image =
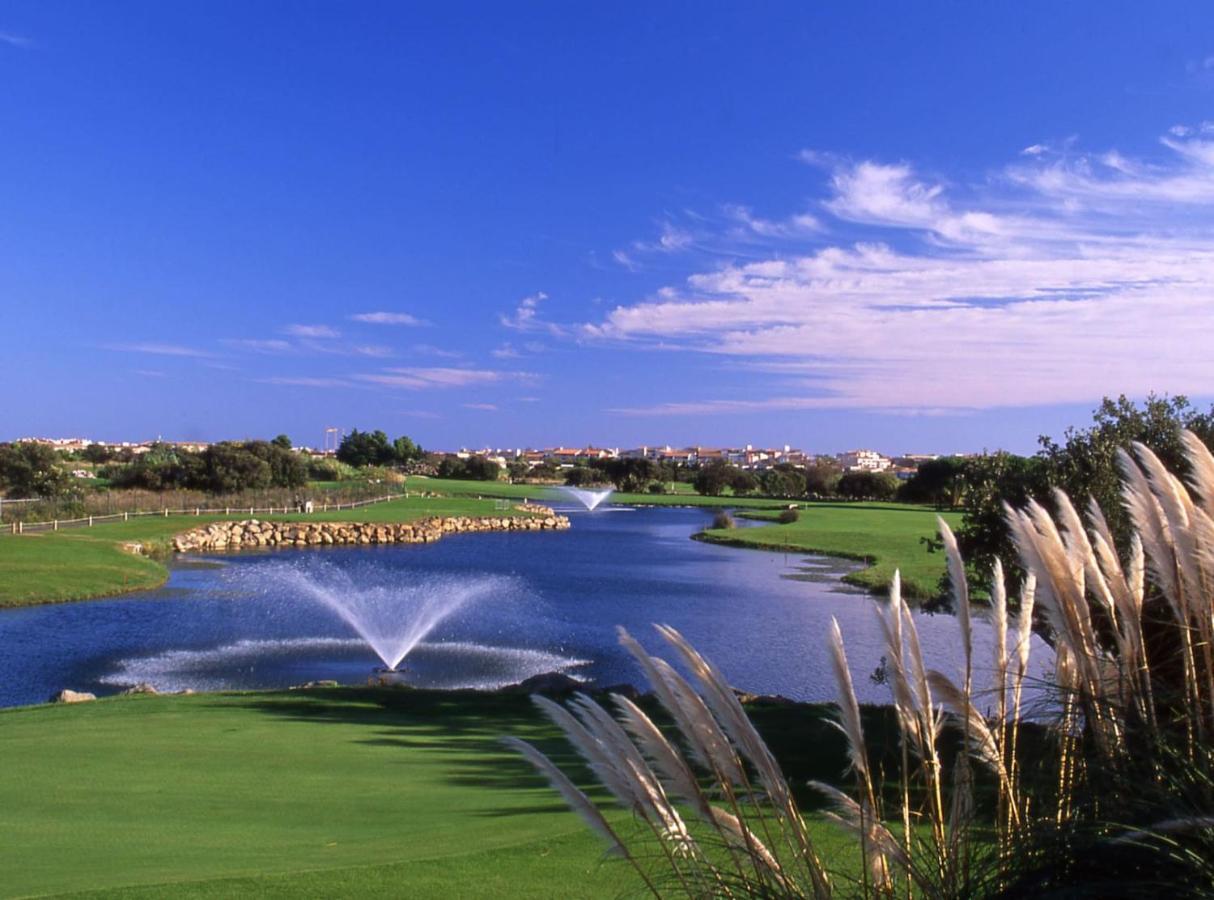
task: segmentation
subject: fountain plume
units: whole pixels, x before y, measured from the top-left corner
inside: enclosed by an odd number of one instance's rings
[[[575,499],[584,506],[587,511],[593,511],[610,496],[614,493],[614,489],[610,488],[594,491],[571,486],[561,487],[562,492]]]

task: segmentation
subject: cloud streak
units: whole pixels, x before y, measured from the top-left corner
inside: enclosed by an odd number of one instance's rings
[[[829,169],[828,195],[821,208],[834,222],[865,230],[864,239],[848,244],[819,237],[813,251],[743,262],[729,259],[580,328],[580,335],[614,342],[724,356],[796,376],[795,395],[752,403],[706,397],[617,410],[624,414],[691,415],[739,413],[761,407],[786,410],[840,408],[938,412],[1092,401],[1107,393],[1145,394],[1150,391],[1214,395],[1214,162],[1214,136],[1201,126],[1173,130],[1161,139],[1161,159],[1129,159],[1117,153],[1083,154],[1039,144],[977,186],[952,186],[918,173],[911,164],[812,158]]]
[[[427,324],[424,320],[407,313],[379,311],[375,312],[360,313],[350,316],[350,319],[361,323],[417,327]]]

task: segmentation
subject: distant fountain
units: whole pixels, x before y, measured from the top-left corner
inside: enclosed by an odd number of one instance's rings
[[[427,576],[412,583],[399,583],[399,574],[389,583],[366,583],[365,576],[357,583],[346,570],[330,566],[290,567],[281,573],[279,585],[332,611],[360,636],[383,662],[387,673],[395,673],[412,650],[443,621],[465,606],[494,593],[509,589],[513,583],[510,579],[488,576]]]
[[[610,488],[597,491],[593,491],[570,486],[565,486],[560,489],[568,495],[573,497],[585,507],[587,511],[593,511],[615,492]]]

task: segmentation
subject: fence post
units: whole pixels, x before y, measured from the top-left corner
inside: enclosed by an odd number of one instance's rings
[[[225,507],[225,515],[230,515],[230,507]]]
[[[23,533],[23,522],[19,521],[16,525],[17,533],[19,534]]]
[[[254,513],[254,507],[251,506],[249,511],[249,515],[252,516]]]
[[[129,520],[129,512],[124,512],[123,514],[124,522]]]
[[[168,517],[168,509],[166,506],[163,511],[163,515],[164,517]]]
[[[88,527],[92,527],[93,525],[93,517],[91,514],[88,518]]]
[[[195,515],[196,517],[200,515],[200,510],[197,506],[195,510]]]
[[[53,521],[53,531],[58,531],[58,521],[57,519]]]

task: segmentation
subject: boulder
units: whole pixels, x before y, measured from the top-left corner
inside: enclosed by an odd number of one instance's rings
[[[76,703],[87,702],[96,700],[96,696],[92,693],[88,692],[79,692],[68,689],[64,689],[52,697],[50,702],[55,703]]]
[[[121,692],[124,695],[151,694],[158,694],[157,689],[149,683],[142,682],[134,685]]]
[[[585,688],[584,684],[565,674],[558,672],[540,673],[517,684],[503,688],[503,692],[534,694],[568,694]]]

